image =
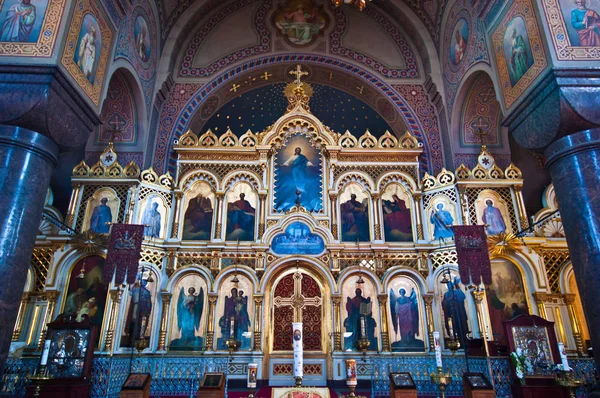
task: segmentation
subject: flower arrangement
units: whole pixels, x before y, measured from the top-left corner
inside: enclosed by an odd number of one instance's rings
[[[533,373],[533,366],[528,357],[523,352],[521,348],[517,348],[516,351],[511,353],[510,356],[514,366],[515,366],[515,372],[517,377],[524,382],[526,373]]]

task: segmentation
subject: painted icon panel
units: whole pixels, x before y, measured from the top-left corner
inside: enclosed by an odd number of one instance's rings
[[[381,197],[383,212],[383,222],[384,226],[385,240],[389,242],[413,242],[411,210],[412,202],[408,193],[401,184],[389,184],[386,188]]]
[[[370,228],[369,218],[370,210],[369,201],[370,197],[362,186],[357,183],[353,183],[346,186],[339,197],[342,241],[349,242],[366,242],[370,241]]]
[[[217,324],[215,328],[217,339],[217,350],[228,350],[226,340],[233,336],[240,343],[239,350],[250,350],[252,342],[253,298],[253,290],[251,281],[245,275],[237,275],[239,282],[233,282],[230,277],[222,283],[219,289],[219,296],[217,304]]]
[[[205,349],[204,342],[205,344],[204,336],[206,328],[206,295],[208,291],[206,282],[203,277],[198,274],[187,274],[179,280],[173,291],[173,296],[171,304],[172,311],[170,333],[170,350],[201,351]]]
[[[210,185],[204,182],[198,182],[192,186],[190,190],[185,193],[183,206],[186,210],[183,216],[183,231],[182,240],[210,240],[213,221],[213,216],[215,204],[215,195]]]
[[[378,345],[379,325],[377,294],[372,281],[368,277],[361,278],[365,283],[357,283],[359,279],[359,275],[352,275],[345,280],[342,289],[342,315],[344,331],[343,336],[343,351],[358,351],[358,341],[365,338],[370,342],[368,350],[378,350]]]
[[[409,277],[400,275],[393,278],[388,285],[390,330],[390,336],[391,348],[393,352],[407,352],[424,351],[425,347],[425,339],[423,317],[423,311],[420,304],[422,300],[422,297],[419,289],[415,282]]]
[[[256,220],[256,216],[258,205],[258,197],[249,184],[244,183],[240,183],[235,185],[233,189],[226,195],[227,207],[226,241],[227,240],[253,241],[255,236]]]

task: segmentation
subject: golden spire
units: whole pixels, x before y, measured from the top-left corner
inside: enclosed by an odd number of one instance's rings
[[[298,64],[295,69],[290,71],[289,74],[295,76],[296,78],[294,82],[290,83],[285,87],[284,94],[288,98],[289,104],[287,110],[289,112],[293,110],[299,104],[305,111],[310,112],[309,103],[310,98],[313,94],[313,89],[309,84],[301,81],[301,77],[309,75],[309,73],[302,70],[302,66]]]

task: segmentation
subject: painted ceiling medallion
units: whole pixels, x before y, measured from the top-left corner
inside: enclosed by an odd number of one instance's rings
[[[363,11],[366,6],[367,2],[369,2],[372,0],[332,0],[332,4],[337,7],[341,5],[342,3],[347,4],[351,4],[355,6],[359,11]]]

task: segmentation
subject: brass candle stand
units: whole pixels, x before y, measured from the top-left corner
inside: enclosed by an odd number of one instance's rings
[[[234,351],[235,351],[239,348],[240,344],[241,343],[232,336],[226,340],[225,343],[229,350],[229,354],[232,355]]]
[[[301,376],[296,376],[295,379],[295,383],[296,387],[301,388],[299,387],[303,387],[302,386],[303,377]]]
[[[248,398],[254,398],[255,390],[255,388],[249,388],[249,391]]]
[[[341,395],[340,398],[366,398],[366,396],[358,395],[355,394],[355,392],[356,386],[348,386],[350,391],[350,394],[346,396],[345,395]]]
[[[445,341],[446,348],[447,348],[451,351],[453,355],[455,355],[460,346],[460,341],[459,343],[458,339],[450,338],[451,339],[446,339],[446,343]]]
[[[449,373],[443,373],[442,368],[437,366],[437,373],[430,373],[430,377],[432,382],[437,385],[439,390],[441,394],[441,398],[445,398],[445,392],[447,387],[451,384],[452,380],[452,375]]]
[[[370,341],[365,337],[363,337],[359,340],[358,340],[356,344],[358,349],[362,352],[363,358],[363,360],[367,361],[366,360],[366,355],[367,351],[370,346]]]
[[[584,383],[581,379],[576,379],[573,371],[565,371],[563,370],[558,372],[558,376],[556,380],[559,385],[568,389],[571,398],[575,398],[576,394],[575,392],[577,388],[581,387]]]
[[[53,378],[48,374],[48,370],[46,365],[40,365],[36,370],[34,375],[29,376],[29,380],[35,383],[36,386],[33,395],[35,397],[39,397],[41,392],[41,382],[49,380]]]

